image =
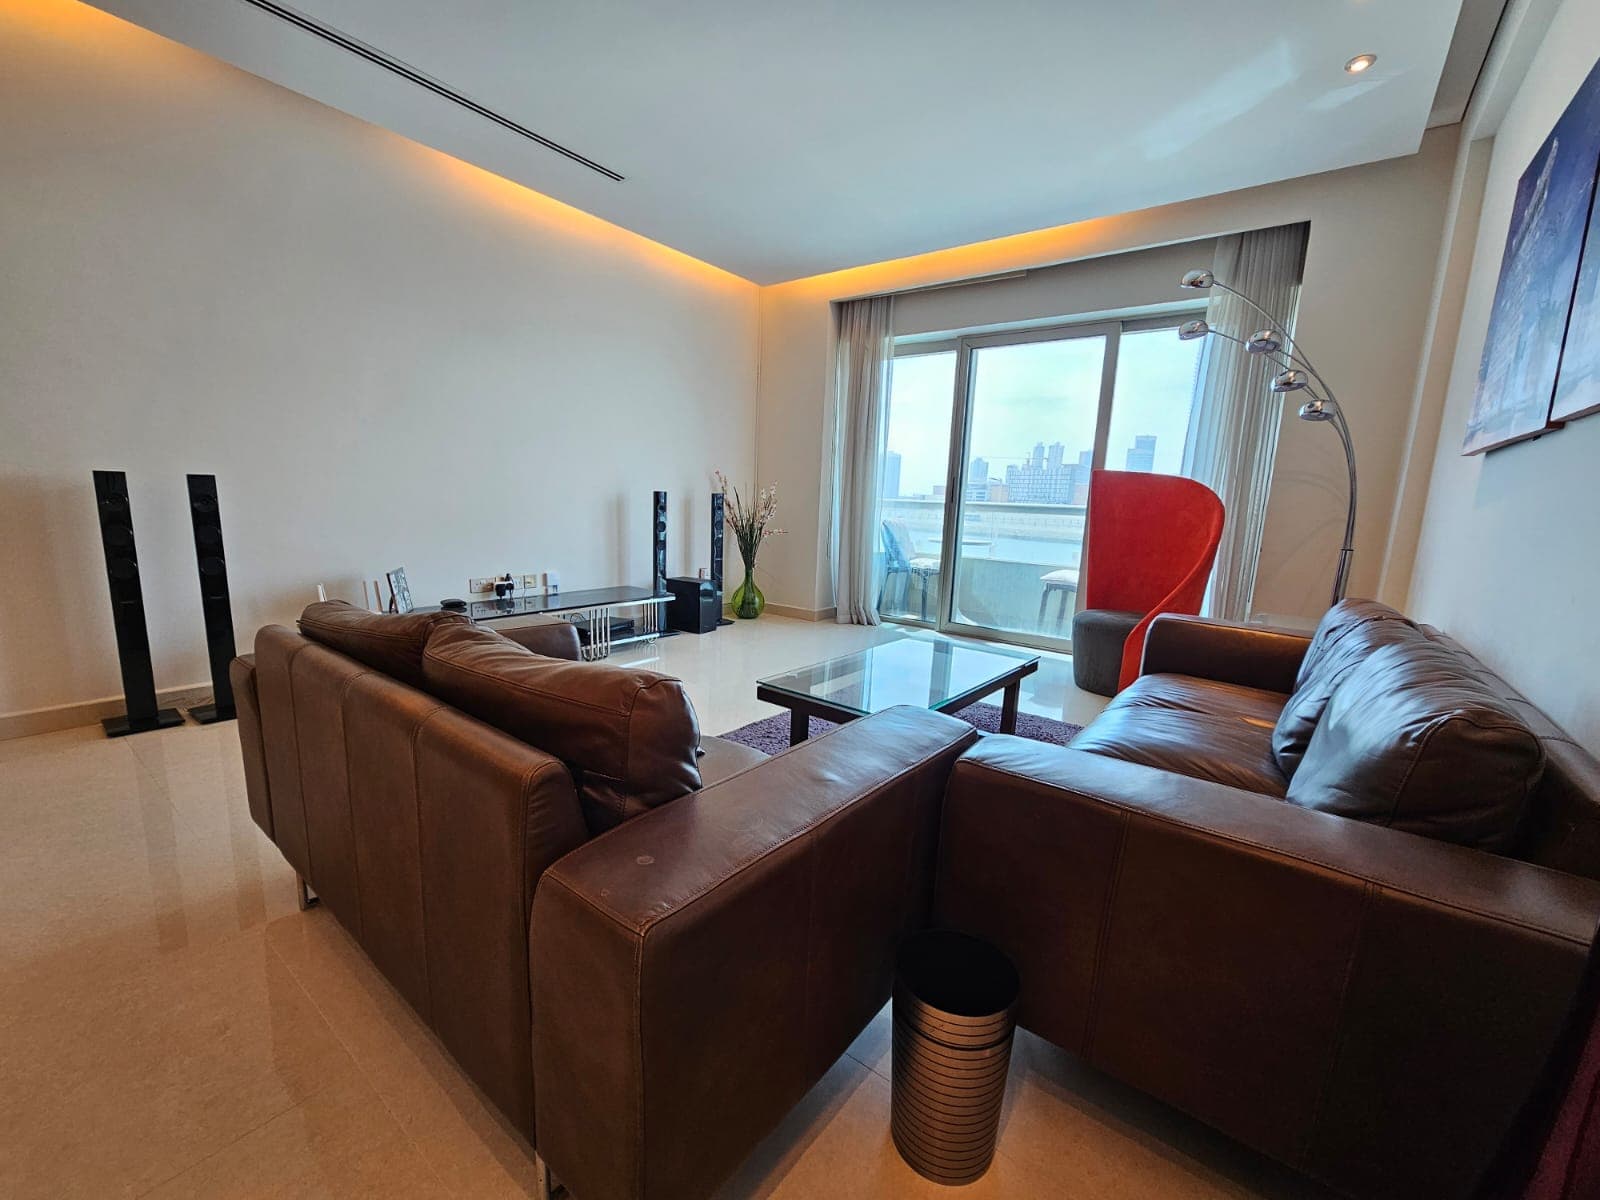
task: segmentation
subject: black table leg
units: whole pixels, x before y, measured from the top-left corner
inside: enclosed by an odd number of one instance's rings
[[[796,745],[806,740],[809,733],[809,714],[799,707],[790,709],[790,745]]]
[[[1005,734],[1014,734],[1016,730],[1021,683],[1020,679],[1004,687],[1003,702],[999,731]]]

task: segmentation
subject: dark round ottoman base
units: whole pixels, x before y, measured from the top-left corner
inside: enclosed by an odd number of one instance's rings
[[[1075,615],[1072,626],[1072,651],[1074,682],[1078,688],[1105,696],[1115,696],[1119,685],[1124,649],[1128,636],[1144,615],[1139,613],[1108,610],[1085,610]]]

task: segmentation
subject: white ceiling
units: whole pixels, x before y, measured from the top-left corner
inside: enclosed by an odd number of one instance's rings
[[[333,106],[484,167],[761,284],[1412,153],[1428,123],[1463,0],[985,0],[450,0],[293,0],[295,10],[368,44],[626,177],[616,183],[240,0],[97,0],[98,6]],[[1361,51],[1379,54],[1377,67],[1353,78],[1341,66]]]

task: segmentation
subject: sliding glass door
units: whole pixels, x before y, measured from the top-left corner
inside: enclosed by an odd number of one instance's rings
[[[1108,322],[969,336],[897,347],[882,475],[883,581],[880,608],[886,618],[1029,645],[1070,650],[1071,619],[1077,608],[1090,472],[1096,467],[1181,473],[1200,344],[1176,339],[1175,328],[1187,313],[1137,322]],[[942,454],[942,477],[934,464]]]
[[[950,604],[939,609],[952,631],[1065,638],[1077,589],[1089,479],[1114,367],[1115,343],[1110,330],[1088,325],[1067,334],[1048,330],[1021,340],[1016,333],[966,339],[964,424],[952,529],[942,558],[956,565],[949,574]]]

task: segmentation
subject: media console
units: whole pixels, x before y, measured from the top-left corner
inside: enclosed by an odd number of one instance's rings
[[[569,620],[579,627],[584,659],[591,660],[605,658],[614,646],[657,640],[664,632],[664,607],[672,601],[672,595],[641,587],[611,587],[549,594],[474,601],[469,603],[465,613],[474,623],[533,616],[554,616]],[[616,611],[620,609],[638,609],[621,634],[616,625]],[[438,605],[417,608],[412,611],[440,611]]]

